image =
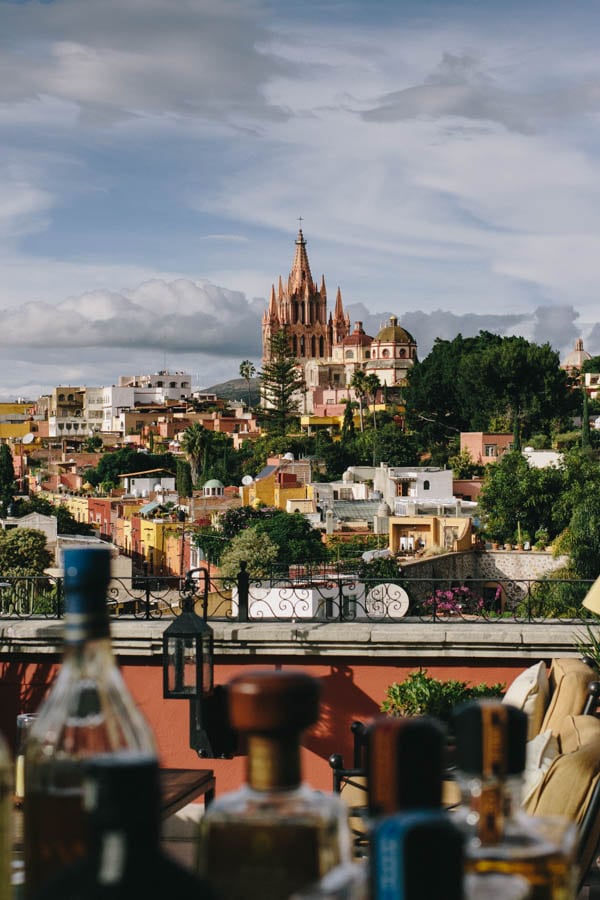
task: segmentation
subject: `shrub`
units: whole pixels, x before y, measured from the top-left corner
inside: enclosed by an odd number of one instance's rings
[[[428,715],[433,716],[445,722],[449,722],[454,707],[467,701],[489,697],[499,697],[504,693],[505,685],[498,683],[490,686],[483,684],[471,685],[467,682],[456,680],[442,681],[428,675],[425,668],[410,673],[405,681],[391,684],[387,689],[385,698],[381,706],[381,711],[391,716],[413,716]]]
[[[483,599],[468,587],[463,585],[446,589],[436,589],[430,597],[423,601],[423,612],[457,614],[469,614],[478,613],[483,609],[484,603]]]

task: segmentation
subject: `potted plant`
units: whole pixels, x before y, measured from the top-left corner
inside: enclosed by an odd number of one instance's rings
[[[490,686],[485,684],[471,685],[467,682],[452,680],[443,681],[428,675],[426,669],[420,669],[409,673],[404,681],[389,685],[385,693],[385,697],[380,710],[390,716],[413,716],[430,715],[448,723],[454,707],[469,700],[502,696],[506,686],[498,683]]]

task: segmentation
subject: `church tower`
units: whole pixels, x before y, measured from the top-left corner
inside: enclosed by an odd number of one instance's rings
[[[312,360],[328,360],[332,355],[333,347],[341,342],[349,333],[350,323],[348,315],[344,314],[341,293],[338,287],[334,313],[327,315],[327,296],[324,275],[319,288],[313,280],[306,249],[306,241],[300,228],[295,243],[295,254],[286,287],[279,276],[278,287],[272,286],[269,305],[263,316],[262,326],[263,362],[269,361],[270,338],[282,328],[287,333],[293,355],[302,363]]]

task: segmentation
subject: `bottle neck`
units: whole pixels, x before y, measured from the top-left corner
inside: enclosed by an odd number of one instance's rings
[[[254,734],[248,736],[248,751],[247,778],[249,786],[256,791],[289,790],[299,787],[301,780],[300,751],[298,734]]]
[[[491,846],[499,843],[503,840],[507,824],[513,818],[515,811],[519,808],[522,794],[522,775],[516,775],[508,777],[486,776],[459,773],[458,779],[462,795],[462,813],[470,830],[481,846]]]

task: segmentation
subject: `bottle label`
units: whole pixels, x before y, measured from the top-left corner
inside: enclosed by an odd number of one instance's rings
[[[321,871],[319,829],[311,825],[287,824],[279,821],[265,824],[254,822],[246,823],[236,822],[210,823],[203,849],[205,861],[205,874],[214,887],[218,895],[233,900],[247,900],[251,897],[259,897],[263,900],[286,900],[295,891],[319,879],[326,871]]]

